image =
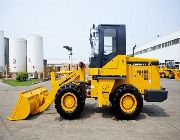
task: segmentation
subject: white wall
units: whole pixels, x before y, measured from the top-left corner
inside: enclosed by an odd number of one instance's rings
[[[176,44],[178,45],[175,45],[164,48],[149,52],[137,55],[134,56],[141,57],[154,58],[159,59],[160,64],[161,63],[164,63],[166,59],[167,60],[174,60],[178,62],[180,62],[180,44]]]
[[[145,49],[150,48],[148,52],[140,54],[135,54],[136,57],[140,57],[153,58],[159,59],[160,63],[164,63],[166,59],[167,60],[175,60],[176,62],[180,62],[180,30],[173,32],[156,38],[156,39],[152,41],[147,43],[140,47],[138,47],[135,49],[135,53],[140,52],[140,51]],[[161,44],[161,48],[160,49],[152,50],[151,51],[151,47],[153,47]],[[175,44],[172,45],[172,40],[175,40],[179,39],[179,43]],[[171,41],[171,44],[165,47],[162,47],[162,43],[164,46],[166,42],[168,42]],[[128,55],[133,53],[131,52]]]

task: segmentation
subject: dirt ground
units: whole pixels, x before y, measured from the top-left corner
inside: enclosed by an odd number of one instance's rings
[[[5,120],[10,114],[16,102],[18,96],[18,92],[36,87],[40,85],[44,85],[50,89],[50,85],[49,81],[38,84],[33,86],[25,87],[12,87],[4,84],[0,81],[0,140],[16,139],[18,140],[43,139],[41,140],[52,139],[59,139],[76,140],[85,139],[83,140],[92,139],[102,140],[111,139],[138,139],[142,140],[169,139],[175,139],[180,140],[180,81],[167,79],[161,79],[162,86],[166,87],[169,92],[168,98],[165,102],[161,103],[148,103],[144,101],[144,107],[142,112],[139,117],[135,120],[116,120],[110,110],[106,108],[97,108],[96,101],[92,99],[87,99],[85,108],[83,112],[78,119],[74,120],[65,120],[61,118],[54,108],[54,104],[41,114],[37,115],[31,117],[26,120],[18,121],[11,121]]]

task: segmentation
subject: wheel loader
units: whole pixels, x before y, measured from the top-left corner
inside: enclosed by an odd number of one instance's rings
[[[49,91],[44,87],[38,87],[29,91],[19,93],[19,98],[15,107],[11,115],[8,119],[11,120],[19,120],[26,119],[27,117],[44,111],[54,102],[56,109],[60,116],[66,119],[76,119],[84,109],[86,98],[91,98],[97,100],[98,107],[111,107],[116,117],[124,119],[134,119],[141,113],[143,106],[143,99],[148,102],[161,102],[167,99],[168,93],[165,89],[160,86],[160,79],[158,66],[159,62],[157,59],[151,59],[134,57],[126,56],[126,30],[125,25],[113,25],[101,24],[96,27],[94,25],[90,30],[90,34],[91,54],[89,66],[89,74],[93,78],[88,82],[86,82],[86,78],[87,74],[85,69],[85,64],[80,61],[78,70],[76,70],[70,73],[65,77],[61,79],[56,79],[53,71],[51,74],[51,90]]]
[[[165,60],[165,65],[160,67],[159,71],[161,79],[162,78],[166,78],[167,77],[171,79],[175,79],[174,78],[177,80],[180,80],[180,73],[179,66],[176,66],[176,64],[174,60]]]

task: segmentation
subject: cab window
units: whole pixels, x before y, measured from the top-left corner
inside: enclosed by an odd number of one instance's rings
[[[117,38],[116,29],[104,29],[104,55],[108,55],[113,52],[116,52],[117,44]]]

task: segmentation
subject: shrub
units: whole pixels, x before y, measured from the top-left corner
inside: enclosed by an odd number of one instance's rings
[[[21,81],[26,81],[28,77],[28,73],[26,72],[19,72],[16,76],[16,80]]]

